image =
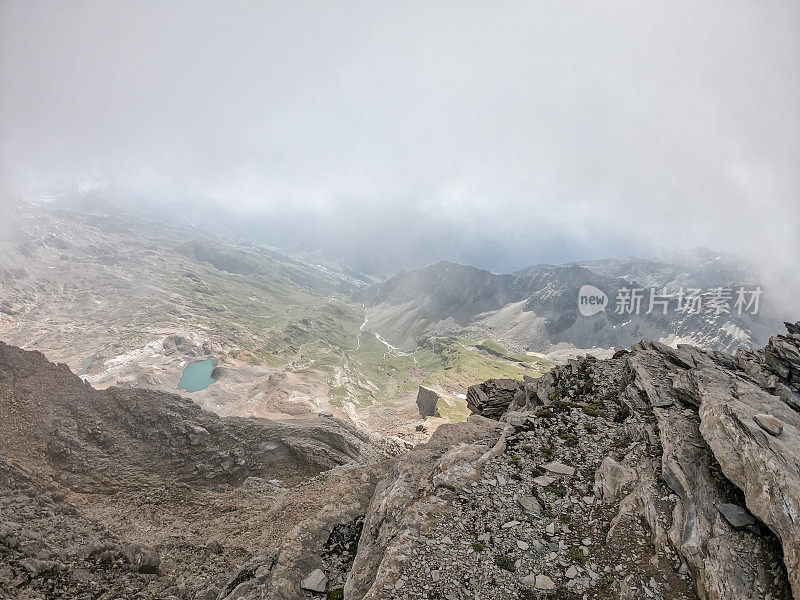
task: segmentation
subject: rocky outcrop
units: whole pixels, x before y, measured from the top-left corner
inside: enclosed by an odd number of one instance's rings
[[[467,393],[467,407],[473,412],[488,418],[498,418],[507,411],[514,408],[529,405],[532,400],[532,394],[534,387],[532,383],[522,382],[511,379],[492,379],[480,384],[470,386]]]
[[[786,336],[781,335],[771,338],[764,350],[764,361],[769,369],[776,373],[783,381],[787,385],[796,392],[800,392],[800,328],[797,324],[785,323],[788,332]]]
[[[474,503],[456,487],[456,502],[444,520],[474,527],[475,548],[493,548],[495,565],[519,574],[516,585],[510,578],[495,574],[494,598],[513,597],[515,587],[545,590],[536,584],[548,577],[548,588],[575,592],[583,565],[568,565],[578,552],[569,550],[571,533],[588,525],[607,532],[600,545],[589,536],[579,551],[593,561],[584,585],[606,597],[590,573],[611,570],[613,597],[698,597],[703,599],[786,598],[799,597],[798,526],[800,445],[793,373],[799,365],[797,326],[789,326],[789,335],[773,338],[766,350],[741,351],[734,355],[683,346],[674,349],[648,340],[606,362],[587,358],[552,370],[537,382],[490,381],[470,389],[468,401],[471,411],[507,422],[514,430],[505,433],[502,455],[510,465],[522,467],[512,478],[501,461],[483,463],[477,489],[488,495]],[[425,587],[413,569],[401,561],[381,577],[387,597],[418,597],[412,592]],[[471,538],[443,530],[427,535],[424,544],[446,552]],[[633,566],[625,563],[621,572],[611,563],[616,549],[635,556],[643,535],[653,547]],[[588,490],[602,508],[585,516],[560,512],[576,504],[560,500],[576,494],[582,507]],[[532,533],[509,540],[501,531],[533,517]],[[556,565],[529,558],[528,550],[542,543],[555,553]],[[491,504],[507,522],[483,525],[478,513]],[[465,568],[463,576],[475,590],[483,589],[482,573]],[[398,554],[407,557],[428,553],[410,541]],[[513,481],[528,482],[526,471],[533,465],[533,496]],[[657,565],[659,576],[647,581],[645,564]],[[580,482],[581,467],[590,471],[591,488]],[[492,486],[507,490],[496,497]],[[551,522],[555,515],[567,526]],[[568,557],[558,558],[565,545]],[[475,550],[479,565],[486,564]]]
[[[749,382],[733,377],[723,378],[721,382],[717,373],[702,370],[692,374],[701,398],[700,415],[700,430],[726,477],[744,492],[747,508],[778,536],[784,549],[784,559],[795,594],[800,594],[800,415],[782,402]]]
[[[479,477],[482,465],[495,453],[502,452],[503,427],[494,422],[476,417],[469,422],[439,428],[428,444],[402,457],[378,485],[366,514],[363,532],[351,573],[344,591],[346,597],[355,600],[374,600],[386,597],[386,589],[401,590],[405,584],[400,572],[411,566],[414,546],[431,534],[438,515],[442,518],[447,519],[449,499],[455,491],[465,489]]]

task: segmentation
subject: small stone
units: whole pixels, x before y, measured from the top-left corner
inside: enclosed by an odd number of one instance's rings
[[[501,527],[502,529],[506,529],[510,528],[515,527],[520,524],[520,522],[515,520],[513,520],[503,524]]]
[[[322,592],[326,590],[328,579],[321,569],[316,569],[301,581],[301,588],[311,591]]]
[[[431,578],[433,582],[438,582],[440,579],[440,572],[437,568],[437,570],[432,570],[431,573]]]
[[[553,477],[545,475],[541,475],[533,479],[533,482],[544,487],[550,485],[557,480]]]
[[[538,574],[540,575],[536,575],[535,581],[535,585],[536,589],[543,590],[552,590],[555,588],[555,584],[551,578],[545,575]]]
[[[540,504],[537,499],[532,496],[521,496],[516,499],[517,503],[527,514],[536,517],[540,517],[542,508]]]
[[[517,547],[521,550],[528,550],[530,546],[527,542],[520,540],[519,540],[515,543],[517,543]]]
[[[398,579],[395,584],[394,587],[395,590],[398,590],[404,587],[405,583],[406,583],[404,579]]]
[[[575,566],[570,566],[566,571],[565,575],[568,579],[572,579],[576,577],[578,573],[578,572]]]
[[[31,575],[35,577],[43,573],[51,571],[58,570],[59,566],[56,562],[34,558],[26,558],[19,562]]]
[[[756,423],[763,429],[773,436],[779,436],[783,430],[783,422],[779,419],[771,415],[760,413],[754,416]]]
[[[575,468],[556,461],[552,461],[542,465],[542,468],[554,473],[567,475],[572,476],[575,472]]]

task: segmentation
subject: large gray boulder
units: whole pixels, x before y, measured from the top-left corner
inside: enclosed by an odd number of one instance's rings
[[[437,408],[439,396],[435,391],[423,386],[419,386],[419,388],[416,403],[421,417],[436,416],[438,413]]]

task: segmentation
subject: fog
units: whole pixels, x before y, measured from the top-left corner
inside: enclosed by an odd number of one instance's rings
[[[786,299],[800,292],[796,267],[800,249],[800,4],[792,2],[577,3],[171,2],[26,2],[0,3],[0,194],[26,199],[91,193],[145,206],[172,207],[203,224],[214,213],[213,226],[274,245],[312,249],[383,274],[445,257],[504,272],[537,263],[619,256],[655,256],[694,246],[741,253],[761,266],[763,277]]]

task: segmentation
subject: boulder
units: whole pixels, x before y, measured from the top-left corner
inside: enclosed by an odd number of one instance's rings
[[[602,462],[595,475],[594,493],[596,497],[606,502],[612,501],[618,496],[621,491],[636,481],[637,476],[636,471],[632,468],[616,461],[612,457],[608,456]]]
[[[720,513],[723,515],[730,525],[738,529],[755,526],[756,520],[743,508],[735,504],[726,503],[720,505],[718,508]]]
[[[541,505],[536,498],[530,495],[516,497],[517,504],[530,516],[538,518],[541,514],[542,509]]]
[[[301,583],[301,588],[311,591],[318,592],[325,592],[327,586],[328,578],[321,569],[314,569]]]
[[[141,573],[158,573],[160,562],[160,558],[156,551],[149,547],[135,543],[129,543],[122,546],[122,554],[129,566],[130,570]]]
[[[419,386],[419,388],[416,403],[418,407],[419,413],[422,417],[438,416],[437,406],[439,400],[439,396],[435,391],[423,386]]]

